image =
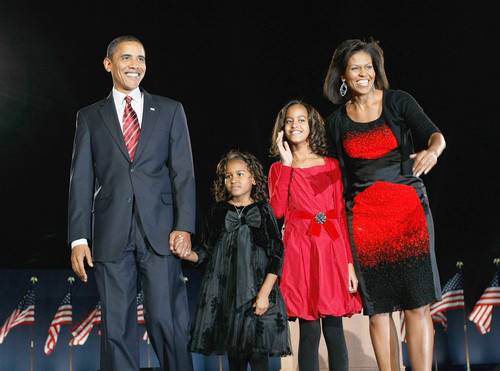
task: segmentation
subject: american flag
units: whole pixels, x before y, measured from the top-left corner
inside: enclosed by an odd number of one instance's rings
[[[141,324],[145,323],[144,314],[143,300],[143,296],[142,291],[137,294],[136,302],[137,300],[137,320],[139,324]]]
[[[480,334],[485,334],[490,332],[493,307],[496,306],[500,306],[500,294],[499,279],[500,269],[497,269],[491,282],[482,295],[476,304],[468,318],[470,320],[475,323]]]
[[[28,289],[22,300],[19,303],[17,307],[7,319],[4,324],[0,330],[0,344],[2,344],[9,331],[16,326],[26,324],[34,324],[35,322],[34,312],[35,306],[35,295],[33,290]]]
[[[48,331],[48,336],[44,348],[44,352],[48,355],[53,351],[56,345],[61,325],[64,324],[72,324],[72,315],[71,294],[72,293],[68,292],[62,301],[53,319]]]
[[[91,310],[84,319],[77,324],[71,331],[73,338],[70,342],[70,346],[77,345],[83,345],[86,341],[94,325],[101,324],[101,307],[100,302]]]
[[[447,319],[446,312],[442,311],[431,315],[433,322],[438,323],[440,323],[443,327],[446,332],[448,329],[447,323]],[[431,304],[431,312],[433,308]]]
[[[137,298],[137,319],[139,324],[145,324],[144,313],[143,299],[143,295],[142,291],[138,293]],[[142,336],[142,340],[148,340],[148,334],[146,330]]]
[[[432,318],[434,322],[441,323],[446,330],[447,328],[447,322],[446,311],[455,309],[464,308],[465,304],[464,303],[463,278],[461,270],[459,271],[444,285],[442,292],[442,300],[431,304],[430,309]]]

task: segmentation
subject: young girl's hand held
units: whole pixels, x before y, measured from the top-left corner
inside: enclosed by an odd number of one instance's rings
[[[269,297],[265,295],[263,295],[259,293],[253,305],[255,309],[254,313],[259,316],[265,314],[269,307]]]
[[[358,280],[355,272],[354,267],[352,263],[348,263],[349,283],[349,293],[356,293],[358,288]]]
[[[269,296],[274,285],[278,277],[276,274],[268,273],[260,289],[253,306],[255,309],[255,315],[262,315],[268,310],[269,306]]]

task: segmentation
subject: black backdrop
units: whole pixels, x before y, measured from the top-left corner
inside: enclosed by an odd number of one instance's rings
[[[148,70],[142,85],[146,90],[181,101],[185,107],[191,132],[197,182],[197,200],[201,216],[212,201],[209,190],[218,158],[231,147],[251,151],[262,161],[267,171],[273,160],[268,155],[269,140],[276,113],[291,98],[302,98],[315,106],[326,117],[336,108],[322,96],[322,83],[335,47],[346,38],[374,38],[380,40],[386,56],[386,70],[392,88],[404,90],[412,94],[445,134],[448,145],[437,166],[425,179],[436,224],[437,253],[443,282],[452,276],[456,260],[463,260],[467,286],[466,299],[474,305],[493,274],[492,259],[500,255],[498,223],[500,198],[496,178],[495,156],[500,133],[496,116],[498,80],[491,9],[481,8],[473,3],[389,1],[209,1],[151,1],[140,2],[80,2],[2,1],[0,15],[0,145],[2,210],[0,268],[69,268],[69,250],[66,245],[66,204],[70,161],[76,110],[106,96],[111,91],[111,78],[102,68],[107,43],[118,35],[133,34],[143,41],[146,48]]]

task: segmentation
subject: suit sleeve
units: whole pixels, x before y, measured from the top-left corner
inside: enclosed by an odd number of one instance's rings
[[[186,117],[182,105],[179,103],[173,118],[172,128],[170,134],[170,150],[168,164],[175,210],[174,230],[185,231],[195,233],[195,184],[193,163],[191,147]]]
[[[84,115],[80,111],[77,115],[75,136],[74,141],[70,177],[69,191],[68,212],[68,244],[78,239],[85,238],[90,242],[92,225],[91,227],[94,184],[95,180],[92,156],[90,132]]]
[[[269,202],[275,214],[277,219],[281,219],[286,213],[288,205],[288,192],[290,183],[291,167],[282,165],[282,163],[274,163],[271,167],[269,174],[269,190],[270,200]]]

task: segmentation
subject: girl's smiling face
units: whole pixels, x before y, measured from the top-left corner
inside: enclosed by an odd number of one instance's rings
[[[285,124],[284,129],[285,135],[290,145],[297,145],[302,143],[307,142],[310,132],[308,111],[302,104],[296,104],[289,107],[286,112],[285,117]]]

